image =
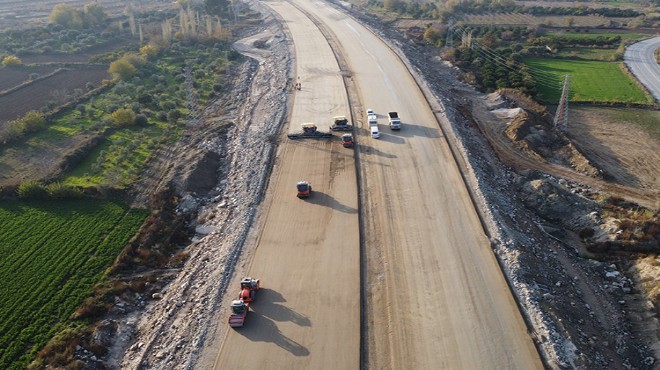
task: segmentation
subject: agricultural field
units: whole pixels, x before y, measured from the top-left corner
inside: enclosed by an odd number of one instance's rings
[[[588,32],[564,32],[552,33],[555,35],[560,36],[567,39],[578,39],[595,40],[601,37],[606,36],[604,37],[619,36],[622,41],[632,41],[642,39],[648,37],[648,35],[632,32],[607,32],[592,31]]]
[[[593,15],[581,16],[536,16],[528,14],[508,13],[493,13],[491,14],[471,14],[463,16],[461,20],[466,25],[496,25],[503,26],[507,25],[530,26],[535,26],[570,27],[608,27],[612,25],[612,22],[620,22],[622,20]]]
[[[570,101],[577,102],[615,102],[649,104],[654,102],[653,98],[642,90],[633,79],[623,71],[620,63],[595,61],[575,60],[548,58],[525,58],[524,63],[529,66],[536,80],[540,82],[538,87],[540,92],[541,99],[547,101],[558,101],[561,95],[560,87],[566,73],[571,75],[571,94]]]
[[[56,332],[69,324],[70,317],[90,293],[93,286],[101,280],[119,252],[134,234],[147,216],[147,212],[142,210],[128,210],[118,204],[104,201],[76,200],[41,202],[3,201],[0,205],[0,253],[0,296],[0,369],[20,369],[26,366],[39,348]]]
[[[103,142],[85,157],[84,161],[69,172],[63,180],[64,184],[83,187],[94,186],[101,184],[113,184],[117,187],[139,180],[140,171],[150,158],[153,151],[160,144],[167,142],[173,142],[178,136],[178,129],[163,122],[157,122],[146,127],[128,129],[115,132],[105,138]]]
[[[0,191],[11,198],[15,187],[29,180],[54,180],[66,187],[86,188],[91,193],[105,194],[128,189],[145,178],[143,170],[162,148],[177,141],[190,125],[191,118],[203,115],[203,109],[229,87],[228,72],[234,56],[225,34],[172,36],[168,42],[159,42],[141,50],[137,37],[126,30],[116,32],[105,28],[76,32],[48,24],[37,30],[13,30],[0,34],[0,55],[17,53],[23,62],[22,66],[0,68],[0,131],[12,125],[11,121],[31,111],[46,113],[45,126],[10,137],[0,145]],[[135,234],[147,215],[147,211],[131,209],[109,201],[79,200],[33,202],[3,199],[0,203],[0,287],[0,369],[23,369],[45,343],[64,329],[84,327],[89,322],[77,321],[81,305],[97,287],[121,250]],[[170,16],[173,21],[179,13],[173,11],[144,14],[145,46],[154,29],[161,30],[161,22]],[[111,74],[112,63],[129,60],[134,70],[129,75]],[[25,14],[19,7],[31,2],[0,0],[0,9]],[[136,7],[155,5],[173,9],[173,1],[140,0]],[[110,4],[110,14],[121,13],[128,2],[101,1],[101,5]],[[49,9],[43,1],[29,19],[45,18]],[[121,121],[113,114],[121,110],[135,119]],[[4,20],[14,18],[0,14],[0,31]],[[60,42],[40,42],[39,37]]]
[[[159,146],[177,139],[184,128],[185,119],[191,112],[190,108],[197,109],[214,98],[223,85],[223,74],[229,63],[221,45],[181,45],[174,47],[143,67],[132,80],[119,82],[98,95],[80,102],[73,108],[56,115],[48,128],[5,146],[0,152],[0,185],[15,185],[19,181],[42,178],[56,172],[64,159],[85,148],[84,157],[73,167],[71,175],[65,174],[60,179],[65,183],[78,186],[93,186],[97,185],[123,187],[135,181],[140,170]],[[114,127],[110,114],[121,107],[127,107],[146,118],[146,122],[128,127]],[[0,97],[0,102],[11,97],[23,96],[22,100],[13,103],[18,109],[23,106],[22,113],[27,112],[26,105],[30,103],[29,96],[19,90],[15,93]],[[52,89],[45,89],[43,95],[35,91],[34,96],[42,96],[49,101],[53,99]],[[107,77],[107,66],[88,69]],[[23,89],[37,89],[45,85],[29,85]],[[86,76],[80,73],[79,81],[89,81]],[[178,55],[187,55],[192,59],[186,60]],[[39,109],[37,103],[29,109]],[[76,90],[66,90],[71,93]]]
[[[516,0],[516,5],[517,4],[529,7],[533,6],[554,7],[563,7],[568,8],[577,6],[575,2],[567,1],[561,1],[529,0]],[[623,1],[603,1],[601,2],[579,2],[580,6],[590,7],[588,8],[619,7],[643,8],[643,4],[631,2]]]
[[[37,111],[63,104],[72,99],[77,95],[81,95],[89,90],[88,86],[94,87],[100,85],[101,81],[111,77],[107,70],[107,66],[91,66],[86,67],[59,69],[47,77],[24,85],[8,93],[0,95],[0,106],[4,107],[0,113],[0,128],[3,123],[20,117],[28,111]],[[2,68],[0,72],[0,76],[9,76],[13,81],[18,77],[10,77],[14,74],[26,75],[22,68]],[[26,70],[31,71],[31,67]]]

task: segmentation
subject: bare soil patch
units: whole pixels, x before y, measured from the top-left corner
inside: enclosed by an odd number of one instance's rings
[[[58,105],[64,103],[67,95],[72,94],[74,89],[81,89],[86,92],[86,85],[89,81],[97,87],[102,80],[111,77],[107,71],[107,66],[89,66],[89,67],[73,69],[67,69],[48,78],[46,78],[35,83],[28,84],[6,95],[0,96],[0,104],[3,108],[0,112],[0,123],[15,119],[32,110],[39,110],[46,105],[48,101],[56,101]]]
[[[137,45],[137,39],[127,34],[126,36],[101,44],[90,47],[78,53],[72,54],[53,53],[45,54],[26,55],[20,57],[24,64],[29,64],[60,63],[64,64],[73,63],[89,63],[92,57],[113,51],[131,45]]]
[[[606,178],[622,185],[653,191],[660,199],[660,140],[651,136],[648,132],[635,123],[622,117],[622,113],[626,112],[626,116],[633,117],[638,110],[634,108],[575,107],[571,109],[568,135],[575,144],[596,166],[602,170]],[[660,112],[655,112],[658,120],[660,123]]]
[[[11,68],[0,68],[0,94],[19,85],[30,81],[30,75],[34,73],[38,74],[40,77],[51,73],[59,67],[55,66],[23,66],[25,67]]]

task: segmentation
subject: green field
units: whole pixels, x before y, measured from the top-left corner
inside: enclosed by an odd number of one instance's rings
[[[151,157],[152,151],[161,144],[178,138],[179,129],[162,122],[155,122],[145,127],[131,127],[115,132],[110,135],[83,160],[78,166],[68,173],[62,182],[68,185],[85,187],[103,184],[119,187],[138,179],[141,171],[146,163]]]
[[[0,298],[0,369],[24,369],[34,355],[65,322],[88,295],[95,284],[99,282],[120,251],[135,233],[147,215],[144,210],[128,210],[117,204],[105,201],[79,200],[75,201],[49,201],[35,202],[3,201],[0,206]]]
[[[649,36],[647,35],[634,33],[624,32],[592,32],[588,33],[568,32],[562,32],[560,33],[551,33],[554,35],[569,39],[596,39],[603,36],[607,37],[612,36],[620,36],[622,40],[635,40],[644,38]]]
[[[579,102],[615,102],[649,104],[654,101],[652,97],[648,95],[627,75],[623,72],[618,62],[587,61],[546,58],[528,58],[523,61],[531,68],[534,78],[539,82],[538,86],[542,101],[558,101],[561,95],[561,84],[566,74],[571,75],[571,90],[570,101]]]

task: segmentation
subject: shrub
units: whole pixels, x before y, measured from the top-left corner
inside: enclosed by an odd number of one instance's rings
[[[42,200],[47,198],[48,194],[47,190],[43,184],[35,180],[29,180],[19,185],[17,192],[18,197],[24,199],[33,199]]]
[[[137,72],[137,68],[126,59],[122,58],[111,63],[108,72],[112,74],[116,79],[121,80],[127,80],[131,78]]]
[[[141,48],[140,49],[140,53],[146,57],[148,59],[152,59],[157,56],[159,51],[158,47],[157,47],[153,45],[146,45]]]
[[[168,112],[167,119],[170,122],[176,122],[180,117],[181,119],[182,114],[178,109],[173,109]]]
[[[113,123],[118,126],[124,126],[131,125],[135,123],[136,115],[134,111],[130,109],[124,108],[120,108],[116,110],[111,114]]]
[[[75,199],[82,198],[83,194],[81,190],[77,188],[57,182],[46,186],[46,190],[48,194],[51,198],[58,199]]]
[[[137,69],[138,69],[146,65],[147,61],[145,57],[141,55],[133,53],[129,53],[131,54],[127,54],[121,59],[125,59],[127,61]]]
[[[83,24],[82,16],[80,11],[64,3],[56,4],[49,16],[49,20],[54,23],[59,24],[67,28],[80,29],[82,28]]]
[[[8,55],[3,58],[2,63],[4,66],[11,67],[21,66],[22,64],[22,60],[16,56],[14,55]]]
[[[164,101],[161,105],[163,109],[165,109],[170,110],[175,108],[176,106],[174,102],[167,100],[169,101]]]
[[[145,125],[148,123],[148,119],[146,115],[144,114],[137,114],[135,117],[135,124],[140,125]]]
[[[30,111],[23,116],[23,117],[19,120],[23,122],[24,132],[28,133],[37,131],[42,129],[46,127],[47,122],[43,114],[35,111]]]
[[[7,123],[6,126],[1,135],[3,141],[10,141],[26,133],[34,132],[42,129],[46,126],[47,122],[42,113],[34,111],[30,111],[20,118]]]

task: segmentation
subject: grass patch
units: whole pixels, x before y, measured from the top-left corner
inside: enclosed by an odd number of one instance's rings
[[[649,95],[645,94],[643,90],[626,74],[622,70],[619,63],[611,62],[554,59],[550,58],[528,58],[523,61],[530,67],[535,78],[539,83],[540,98],[545,101],[559,101],[561,94],[561,82],[566,74],[570,74],[572,83],[570,101],[577,102],[637,103],[642,104],[651,104],[655,100]]]
[[[586,60],[605,61],[612,61],[616,54],[617,50],[615,49],[602,49],[588,48],[571,48],[563,49],[555,55],[560,57],[571,58],[577,58]]]
[[[4,201],[0,207],[0,261],[0,297],[0,369],[24,369],[38,351],[62,325],[66,325],[71,315],[91,292],[92,287],[102,279],[104,272],[113,262],[117,255],[135,233],[146,217],[148,212],[141,210],[128,210],[116,203],[86,200],[73,201],[46,201],[29,203],[16,201]]]
[[[601,37],[606,36],[619,36],[623,40],[636,40],[648,37],[648,35],[640,34],[636,33],[618,32],[590,32],[586,33],[572,32],[560,32],[556,33],[553,33],[553,35],[560,36],[567,39],[591,39],[595,40]]]
[[[104,185],[116,187],[122,187],[138,179],[141,170],[151,157],[153,152],[161,145],[174,142],[178,137],[182,128],[158,121],[145,127],[132,127],[117,131],[110,135],[98,146],[74,169],[69,174],[63,181],[64,184],[76,186],[91,186]]]

